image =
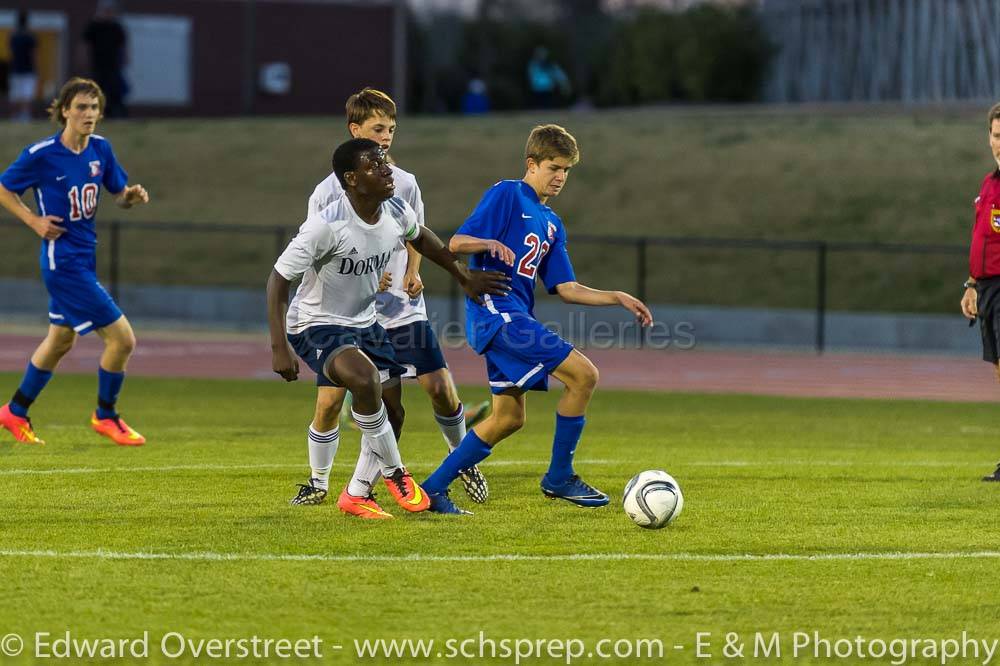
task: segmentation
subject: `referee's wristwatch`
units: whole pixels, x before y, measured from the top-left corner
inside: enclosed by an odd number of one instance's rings
[[[963,287],[967,289],[972,288],[974,289],[976,285],[976,281],[974,279],[970,278],[963,283]]]

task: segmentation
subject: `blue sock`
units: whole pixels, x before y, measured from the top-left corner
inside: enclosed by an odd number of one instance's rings
[[[585,416],[567,417],[556,413],[556,425],[552,450],[552,457],[547,475],[550,481],[557,484],[565,482],[573,475],[573,457],[585,424]]]
[[[9,403],[9,410],[15,415],[22,418],[26,417],[31,404],[38,396],[52,376],[52,372],[39,369],[29,361],[27,368],[19,388]]]
[[[449,454],[438,468],[421,485],[426,492],[436,494],[444,493],[449,486],[458,476],[460,471],[476,465],[490,455],[492,449],[470,429],[457,448]]]
[[[98,399],[97,418],[102,419],[113,418],[117,416],[115,405],[125,378],[125,372],[111,372],[99,367],[98,374],[99,383],[98,392]]]

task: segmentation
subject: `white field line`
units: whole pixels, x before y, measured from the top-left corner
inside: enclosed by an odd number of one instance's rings
[[[181,471],[232,471],[266,469],[280,469],[301,470],[308,466],[304,463],[205,464],[182,465],[58,468],[38,469],[26,468],[0,469],[0,476],[95,474],[140,473],[155,473]],[[934,467],[948,468],[963,467],[984,467],[993,463],[942,461],[836,461],[811,460],[755,461],[720,460],[677,463],[674,467],[772,467],[791,466],[814,467]],[[483,462],[484,467],[542,466],[549,465],[547,460],[501,460]],[[622,460],[594,459],[576,461],[582,468],[591,465],[627,465],[638,467],[637,462]],[[406,465],[413,469],[433,469],[437,463],[416,463]],[[336,463],[334,467],[353,468],[354,463]]]
[[[224,464],[207,463],[203,464],[176,465],[96,468],[86,467],[79,468],[19,469],[0,470],[0,476],[41,475],[132,473],[186,471],[231,471],[265,469],[291,469],[300,470],[308,468],[308,464],[304,462],[299,464],[283,463]],[[536,460],[500,460],[487,464],[492,467],[531,465],[548,465],[548,461]],[[626,461],[604,460],[581,461],[577,464],[594,464],[599,465],[622,464]],[[433,469],[437,463],[417,463],[407,465],[408,468],[418,468]],[[334,467],[353,468],[355,463],[336,463]]]
[[[777,553],[767,554],[721,554],[665,553],[660,554],[618,553],[530,555],[515,554],[463,555],[434,555],[417,553],[404,555],[241,553],[195,552],[162,553],[152,552],[126,552],[103,550],[81,551],[27,550],[9,550],[0,550],[1,558],[39,558],[105,560],[147,560],[230,562],[402,562],[454,563],[459,562],[543,562],[640,561],[721,562],[795,562],[944,560],[955,559],[1000,559],[1000,551],[906,552],[881,552],[798,554]]]

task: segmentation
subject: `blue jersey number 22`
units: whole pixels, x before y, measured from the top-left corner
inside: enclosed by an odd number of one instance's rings
[[[538,235],[534,233],[528,233],[524,240],[524,244],[529,247],[529,250],[518,264],[517,270],[517,274],[530,279],[534,280],[538,265],[549,249],[549,243],[541,241]]]

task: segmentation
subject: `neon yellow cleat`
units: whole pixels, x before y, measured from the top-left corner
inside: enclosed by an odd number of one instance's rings
[[[17,416],[12,413],[9,408],[9,404],[4,404],[0,409],[0,426],[10,431],[17,441],[29,444],[41,445],[45,444],[44,440],[40,439],[33,430],[30,418]]]
[[[92,415],[90,423],[95,432],[111,439],[117,444],[121,446],[140,446],[147,442],[145,438],[126,424],[120,416],[106,419],[98,419],[96,412]]]
[[[382,509],[375,500],[373,494],[366,497],[357,497],[349,494],[346,489],[339,496],[337,504],[339,509],[343,512],[350,515],[356,516],[362,519],[390,519],[394,517]]]
[[[405,468],[400,468],[391,476],[383,479],[393,498],[400,507],[409,512],[421,512],[427,510],[430,504],[430,499]]]

